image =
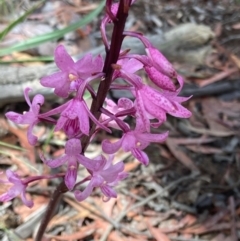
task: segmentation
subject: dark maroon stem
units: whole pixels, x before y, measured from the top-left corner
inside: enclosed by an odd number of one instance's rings
[[[107,51],[103,71],[105,74],[105,78],[100,84],[97,93],[96,98],[93,99],[91,107],[91,111],[95,118],[99,119],[101,113],[100,110],[102,107],[112,81],[113,71],[112,64],[116,64],[118,59],[122,44],[123,38],[124,38],[123,33],[127,17],[128,17],[128,11],[132,0],[120,0],[119,7],[116,18],[114,22],[114,26],[111,41],[110,49]],[[56,208],[61,198],[63,193],[67,192],[68,190],[63,180],[62,182],[57,188],[54,192],[50,202],[49,203],[44,217],[41,222],[35,241],[41,241],[44,233],[50,220],[53,215]],[[95,132],[95,125],[91,120],[91,128],[89,136],[84,136],[81,140],[83,153],[88,146],[91,135]]]
[[[66,186],[64,181],[62,182],[61,182],[54,192],[48,204],[47,209],[42,220],[36,236],[35,241],[41,241],[43,240],[43,236],[49,222],[54,214],[55,211],[61,199],[63,193],[67,192],[68,190]]]
[[[100,110],[103,105],[105,99],[107,95],[111,83],[114,70],[112,67],[112,64],[116,64],[118,59],[122,44],[123,38],[124,38],[123,33],[127,17],[128,17],[128,12],[130,5],[131,1],[129,0],[128,1],[124,0],[120,0],[120,2],[116,18],[114,22],[114,26],[112,36],[111,43],[109,51],[107,51],[103,71],[105,74],[105,79],[100,84],[98,89],[96,98],[94,98],[90,109],[94,116],[99,119],[101,113]],[[91,128],[90,135],[82,137],[82,147],[84,151],[88,145],[91,136],[94,132],[95,128],[95,124],[91,121]]]

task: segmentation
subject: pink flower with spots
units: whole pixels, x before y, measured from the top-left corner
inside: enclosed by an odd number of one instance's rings
[[[144,68],[148,76],[152,81],[155,84],[160,88],[164,90],[173,91],[173,92],[176,91],[176,87],[173,82],[171,78],[158,71],[155,67],[145,66]]]
[[[164,91],[161,92],[150,87],[142,84],[141,88],[138,88],[135,93],[136,97],[136,106],[137,112],[145,125],[147,131],[150,132],[150,119],[154,118],[158,120],[158,125],[159,125],[166,121],[166,115],[167,113],[173,116],[183,118],[188,118],[191,116],[191,112],[180,104],[192,97],[181,97],[177,96],[178,92],[174,92]]]
[[[177,74],[173,66],[172,65],[165,57],[160,51],[152,46],[149,46],[149,47],[145,49],[148,57],[149,57],[151,61],[151,65],[160,72],[165,75],[166,75],[171,78],[177,77]]]

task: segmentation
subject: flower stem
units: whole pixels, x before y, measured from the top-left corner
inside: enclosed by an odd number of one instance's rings
[[[41,223],[36,236],[35,241],[40,241],[44,240],[42,238],[45,231],[49,222],[51,219],[61,199],[63,193],[67,192],[68,190],[66,186],[64,181],[62,181],[56,189],[53,194],[49,203],[48,204],[47,209],[43,218],[41,221]]]
[[[110,49],[107,51],[103,71],[105,74],[105,78],[100,84],[97,93],[96,97],[93,99],[92,104],[90,110],[97,120],[99,118],[101,113],[100,110],[103,105],[105,99],[111,83],[114,70],[112,67],[112,64],[116,64],[119,57],[120,52],[124,36],[123,33],[126,21],[128,15],[128,11],[132,0],[119,0],[119,6],[115,21],[113,22],[114,26],[111,41]],[[42,220],[36,237],[35,241],[41,241],[44,233],[50,220],[54,213],[55,209],[57,205],[61,199],[63,193],[67,192],[68,190],[63,180],[59,185],[54,192],[50,202],[49,203],[45,215]],[[96,124],[91,120],[91,128],[89,136],[83,136],[81,139],[83,153],[85,151],[89,143],[91,137],[95,130]]]
[[[109,88],[111,84],[112,78],[114,71],[113,67],[112,69],[112,64],[116,64],[119,57],[123,39],[124,38],[123,33],[126,21],[128,14],[128,10],[130,6],[131,1],[120,0],[118,11],[116,16],[116,20],[114,22],[114,26],[111,41],[110,49],[106,53],[106,57],[103,69],[103,73],[105,73],[105,78],[100,84],[98,89],[96,98],[94,98],[90,109],[93,114],[96,118],[97,119],[99,119],[101,113],[100,110],[103,105],[105,99],[107,95]],[[84,136],[82,139],[82,147],[84,151],[89,143],[89,140],[95,129],[95,125],[92,121],[91,124],[90,136]],[[128,6],[125,5],[128,4]]]

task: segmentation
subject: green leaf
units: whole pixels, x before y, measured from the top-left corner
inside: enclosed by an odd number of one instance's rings
[[[86,16],[81,20],[63,29],[54,31],[43,35],[34,37],[23,42],[17,44],[13,46],[3,49],[0,50],[0,56],[5,56],[3,55],[9,54],[15,51],[21,51],[36,47],[37,46],[45,42],[54,40],[58,39],[62,37],[67,33],[74,31],[79,28],[84,26],[92,21],[102,10],[105,4],[105,0],[103,0],[96,9]]]
[[[39,4],[35,5],[27,11],[21,16],[10,24],[1,32],[0,33],[0,41],[12,30],[15,26],[25,20],[27,17],[29,15],[42,4],[45,0],[43,2],[42,0]]]

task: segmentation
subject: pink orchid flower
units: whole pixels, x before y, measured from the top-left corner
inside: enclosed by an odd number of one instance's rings
[[[141,119],[137,119],[137,124],[135,130],[130,130],[123,134],[122,138],[118,141],[114,143],[112,143],[108,140],[104,140],[102,143],[102,148],[105,153],[109,154],[113,154],[115,153],[121,148],[126,152],[130,151],[134,157],[139,160],[142,164],[146,165],[149,163],[149,159],[146,153],[141,150],[145,149],[151,142],[161,143],[164,142],[168,136],[168,132],[166,132],[162,134],[156,134],[146,133],[145,130],[144,126]]]
[[[165,91],[161,92],[143,84],[142,87],[137,89],[135,93],[136,97],[136,108],[138,113],[145,125],[147,131],[150,132],[150,123],[149,119],[156,118],[159,122],[157,126],[161,124],[166,121],[166,113],[176,117],[183,118],[188,118],[191,116],[191,112],[180,104],[192,97],[181,97],[177,96],[179,90],[175,92]]]
[[[45,164],[52,168],[56,168],[66,163],[68,164],[67,171],[65,177],[65,183],[69,190],[72,190],[75,184],[77,176],[78,165],[84,163],[88,162],[92,162],[92,160],[90,160],[83,155],[79,154],[82,152],[82,148],[81,143],[79,139],[71,139],[66,142],[65,147],[65,154],[59,158],[46,160],[44,156],[41,153],[40,157]]]
[[[105,100],[106,104],[105,109],[109,111],[111,113],[115,115],[116,114],[122,114],[120,118],[119,116],[119,119],[123,120],[127,117],[128,111],[131,112],[134,107],[133,103],[130,99],[126,98],[123,97],[118,100],[117,104],[110,99],[106,98]],[[100,121],[103,123],[107,123],[106,125],[115,129],[121,129],[116,122],[117,121],[111,120],[110,122],[106,122],[109,120],[109,116],[105,115],[107,114],[102,114],[100,118]]]
[[[73,91],[77,91],[79,87],[84,81],[86,79],[97,73],[101,72],[104,64],[102,57],[99,54],[94,60],[91,54],[86,54],[83,58],[79,60],[75,63],[68,53],[66,51],[63,45],[59,45],[55,51],[55,62],[57,66],[61,71],[42,78],[41,79],[41,84],[46,87],[55,88],[54,93],[59,96],[65,98],[69,95],[69,92]]]
[[[0,180],[0,183],[13,184],[13,185],[7,192],[0,195],[0,201],[2,202],[6,202],[11,200],[19,195],[20,195],[22,200],[24,204],[30,208],[33,206],[33,202],[31,200],[27,200],[26,195],[27,182],[22,181],[18,175],[10,170],[6,170],[6,174],[8,181]]]
[[[84,200],[89,196],[90,196],[94,188],[99,187],[104,195],[105,196],[109,199],[118,197],[116,192],[113,188],[118,184],[118,182],[126,178],[127,174],[124,170],[124,164],[123,162],[119,162],[113,165],[112,163],[113,159],[113,156],[110,156],[108,160],[103,156],[102,155],[98,157],[97,157],[92,160],[86,160],[82,163],[89,171],[91,175],[91,179],[88,185],[82,192],[78,190],[74,191],[75,196],[78,201],[82,201]]]
[[[37,94],[34,98],[33,97],[32,104],[29,98],[28,93],[31,89],[29,88],[25,88],[24,93],[25,99],[30,108],[29,111],[22,114],[20,114],[13,112],[8,112],[5,114],[7,118],[17,124],[27,124],[29,125],[27,133],[28,140],[31,145],[36,145],[37,141],[38,140],[36,136],[32,134],[33,128],[34,126],[40,122],[40,120],[47,120],[52,122],[55,121],[51,119],[46,116],[45,118],[41,118],[41,117],[40,113],[39,115],[40,109],[44,102],[44,98],[41,94]]]
[[[112,132],[108,128],[95,118],[88,108],[84,100],[78,97],[76,97],[61,106],[60,106],[42,115],[40,115],[44,117],[45,115],[49,116],[50,115],[55,115],[60,113],[60,116],[57,122],[55,127],[55,131],[63,130],[68,137],[69,138],[73,138],[78,136],[82,134],[89,135],[89,131],[90,127],[89,118],[98,126],[108,132]]]

